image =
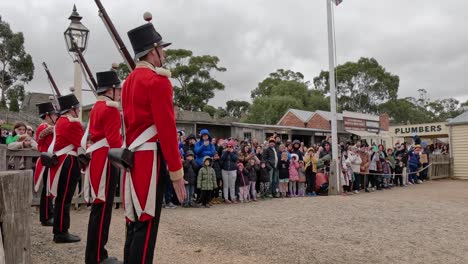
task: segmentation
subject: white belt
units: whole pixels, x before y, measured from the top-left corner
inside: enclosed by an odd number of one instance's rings
[[[86,151],[86,153],[90,153],[101,148],[106,147],[110,147],[106,138],[104,138],[102,139],[88,147]]]
[[[69,145],[64,148],[60,149],[60,150],[55,152],[56,157],[61,156],[65,154],[75,156],[77,156],[77,154],[74,150],[73,152],[74,146],[74,145],[70,144],[72,145]]]
[[[145,151],[152,151],[156,150],[157,144],[156,142],[146,142],[141,145],[133,150],[132,151],[132,152]]]

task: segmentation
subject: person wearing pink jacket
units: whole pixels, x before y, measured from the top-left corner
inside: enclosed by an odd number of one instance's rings
[[[297,154],[291,154],[291,157],[289,169],[289,191],[290,197],[296,197],[297,195],[297,183],[299,180],[299,173],[298,171],[300,166],[299,163],[299,158]]]

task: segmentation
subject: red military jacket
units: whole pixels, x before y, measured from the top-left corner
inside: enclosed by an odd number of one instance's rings
[[[48,149],[53,139],[53,127],[46,123],[41,123],[38,127],[35,134],[36,138],[35,139],[38,145],[37,147],[39,152],[47,152]],[[38,191],[40,184],[42,180],[43,174],[46,168],[42,166],[41,160],[42,159],[38,158],[36,163],[36,167],[34,175],[34,181],[35,191]],[[43,187],[46,188],[46,186]]]
[[[76,156],[76,152],[81,142],[84,133],[83,128],[79,119],[66,115],[59,117],[56,123],[55,128],[55,142],[53,150],[54,154],[55,153],[70,145],[73,145],[73,151],[59,156],[58,157],[59,163],[50,169],[49,182],[49,192],[51,196],[56,196],[57,192],[58,179],[62,169],[63,163],[66,158],[68,154]]]
[[[122,90],[122,104],[125,128],[126,130],[126,145],[130,146],[132,142],[150,126],[155,125],[158,134],[146,142],[155,142],[158,140],[172,180],[178,180],[183,178],[183,169],[178,148],[177,133],[174,114],[173,101],[173,88],[168,78],[171,74],[166,70],[158,72],[152,65],[146,62],[139,62],[136,69],[131,73],[125,81]],[[138,203],[138,206],[142,208],[143,212],[141,216],[139,214],[140,222],[152,218],[151,214],[144,213],[154,211],[153,204],[146,204],[154,194],[150,192],[152,180],[152,172],[153,162],[155,158],[152,151],[137,151],[134,155],[134,165],[131,171],[132,189],[136,194],[138,201],[132,201],[133,204]],[[157,166],[159,170],[159,156]],[[130,187],[126,183],[125,188]],[[158,173],[156,177],[160,177]],[[126,196],[128,192],[124,192]]]
[[[107,174],[111,172],[108,171],[108,152],[109,148],[118,148],[122,147],[121,125],[120,113],[118,109],[118,103],[111,100],[104,96],[99,96],[90,113],[89,126],[89,141],[95,144],[104,139],[107,141],[107,145],[99,148],[91,152],[91,161],[86,172],[86,183],[85,190],[86,192],[89,185],[92,189],[84,196],[92,197],[92,201],[96,203],[105,202],[106,190]]]

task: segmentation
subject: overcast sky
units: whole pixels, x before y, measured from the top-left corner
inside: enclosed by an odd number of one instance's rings
[[[153,12],[153,21],[165,40],[173,42],[172,48],[190,49],[197,55],[217,55],[227,71],[215,76],[226,85],[225,91],[218,92],[210,104],[223,107],[226,100],[250,100],[250,91],[270,73],[280,68],[303,72],[307,80],[312,80],[323,69],[328,70],[326,0],[146,0],[101,0],[132,55],[134,55],[125,32],[144,23],[141,15],[146,11]],[[338,64],[348,61],[356,61],[361,57],[373,57],[390,72],[400,77],[399,97],[418,96],[417,89],[426,88],[431,99],[454,97],[464,101],[468,99],[467,71],[468,67],[468,33],[466,29],[468,1],[462,0],[379,0],[345,0],[335,10],[337,58]],[[46,61],[61,90],[65,93],[73,83],[73,65],[64,43],[63,33],[69,24],[68,18],[75,2],[84,25],[90,29],[90,39],[85,56],[93,72],[108,70],[112,62],[118,62],[122,60],[98,15],[98,10],[93,0],[1,0],[0,5],[0,14],[5,21],[9,22],[13,30],[24,32],[26,51],[32,55],[36,69],[33,81],[28,85],[27,90],[34,91],[51,92],[41,62]],[[84,93],[85,103],[92,102],[92,94]]]

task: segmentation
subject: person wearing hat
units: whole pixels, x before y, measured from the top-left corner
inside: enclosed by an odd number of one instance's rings
[[[132,168],[128,170],[124,184],[125,202],[125,214],[127,222],[127,231],[124,252],[124,263],[152,263],[159,224],[164,190],[164,183],[169,176],[179,201],[183,202],[186,197],[184,174],[178,145],[173,102],[173,88],[169,80],[170,72],[162,67],[165,60],[163,49],[171,44],[163,41],[161,35],[157,32],[152,23],[147,23],[131,30],[127,33],[135,53],[136,67],[130,74],[123,85],[121,102],[122,106],[126,133],[125,145],[133,152],[134,160]]]
[[[81,176],[81,171],[77,156],[77,152],[84,133],[79,117],[80,104],[76,97],[72,94],[58,97],[61,117],[56,121],[54,138],[48,150],[49,153],[53,152],[56,156],[58,161],[57,164],[50,168],[48,187],[49,195],[55,197],[54,212],[54,224],[53,226],[54,242],[59,243],[71,243],[81,241],[80,237],[73,235],[68,232],[70,225],[70,205],[78,182]]]
[[[192,198],[195,191],[196,182],[197,178],[198,165],[194,159],[195,156],[193,151],[189,150],[186,154],[186,158],[183,165],[184,169],[184,180],[186,181],[185,185],[187,196],[188,197],[184,200],[183,207],[193,207]]]
[[[417,175],[416,173],[420,166],[421,166],[420,159],[421,146],[420,145],[416,145],[411,149],[408,154],[408,182],[411,184],[417,184],[421,183],[418,180]]]
[[[277,197],[278,195],[277,191],[279,182],[279,178],[278,161],[279,163],[281,152],[280,154],[276,146],[276,142],[275,138],[271,137],[268,142],[268,148],[265,149],[263,154],[263,158],[267,163],[269,168],[271,168],[270,171],[270,184],[271,182],[269,194],[270,195],[274,196],[272,197]]]
[[[46,103],[37,104],[39,116],[43,121],[38,127],[36,131],[36,141],[38,145],[37,147],[39,152],[47,152],[48,149],[53,140],[54,126],[58,118],[56,110],[51,102],[44,102]],[[52,199],[47,196],[47,184],[49,171],[46,167],[42,165],[41,159],[37,159],[35,172],[34,175],[34,187],[36,192],[37,192],[42,181],[43,185],[41,194],[40,207],[40,221],[43,226],[53,226],[53,208]]]
[[[212,162],[212,158],[209,156],[205,156],[203,159],[203,167],[201,167],[198,173],[197,180],[197,186],[201,191],[201,196],[200,200],[203,207],[210,208],[209,202],[211,201],[211,197],[213,190],[217,188],[216,174],[214,170],[211,166]]]
[[[88,126],[84,135],[81,141],[81,146],[91,155],[91,159],[85,171],[84,196],[86,202],[92,204],[89,219],[85,257],[85,263],[90,264],[106,262],[104,263],[120,263],[114,258],[109,258],[108,253],[105,247],[108,239],[109,230],[116,187],[120,174],[120,170],[108,160],[108,152],[110,148],[120,148],[123,142],[121,132],[121,121],[119,109],[118,110],[121,91],[121,83],[115,71],[106,71],[96,73],[97,85],[97,100],[90,112]],[[87,147],[87,141],[91,143]]]
[[[226,146],[226,150],[224,150],[221,156],[222,172],[222,181],[224,200],[226,204],[236,203],[236,194],[235,189],[236,181],[237,173],[236,175],[238,157],[237,153],[234,149],[234,145],[232,141],[229,141]]]

